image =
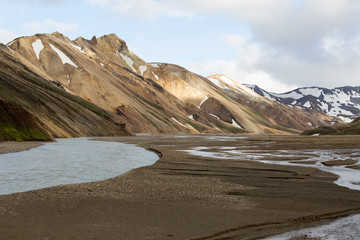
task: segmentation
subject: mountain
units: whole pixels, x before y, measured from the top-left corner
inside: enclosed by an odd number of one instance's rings
[[[22,107],[14,103],[0,100],[0,140],[3,141],[52,141],[53,139],[51,135],[41,126],[41,122],[32,114]]]
[[[344,87],[339,87],[331,89],[315,87],[306,87],[300,88],[281,94],[271,93],[264,90],[255,85],[249,85],[247,86],[260,95],[272,100],[291,106],[295,106],[315,110],[319,110],[324,112],[331,116],[338,118],[345,122],[350,122],[360,116],[360,87],[352,87],[348,86]]]
[[[358,117],[350,123],[338,125],[339,126],[326,126],[308,130],[304,131],[301,135],[360,135],[360,117]]]
[[[52,137],[69,137],[92,136],[117,135],[128,135],[129,133],[120,122],[115,119],[115,114],[104,110],[89,102],[77,96],[67,93],[58,83],[53,81],[43,72],[19,54],[4,45],[0,45],[0,140],[15,140],[19,141],[28,140],[52,140]]]
[[[263,97],[246,87],[234,81],[223,75],[215,75],[208,78],[193,73],[179,66],[165,63],[147,63],[129,50],[126,43],[114,34],[105,35],[99,38],[94,37],[89,40],[80,37],[72,41],[58,32],[51,34],[38,34],[34,36],[18,38],[7,45],[9,51],[15,52],[40,75],[50,83],[63,91],[80,97],[90,103],[94,103],[100,108],[115,115],[115,121],[125,123],[130,130],[137,133],[272,133],[279,134],[302,131],[311,127],[329,124],[333,119],[322,112],[309,110],[304,111],[296,108],[289,107]]]

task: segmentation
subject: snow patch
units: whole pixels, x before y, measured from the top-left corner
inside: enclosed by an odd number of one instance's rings
[[[153,67],[158,68],[160,66],[157,64],[149,64]]]
[[[41,40],[39,39],[36,40],[36,41],[32,43],[32,46],[35,53],[38,59],[40,59],[40,54],[41,50],[45,49],[44,48],[44,45],[43,45]]]
[[[62,60],[63,64],[67,64],[66,63],[71,65],[77,68],[78,66],[74,63],[61,51],[57,48],[51,44],[49,44],[51,48],[55,51],[60,58]]]
[[[82,50],[82,48],[72,43],[69,43],[71,46],[77,49],[81,52],[85,54],[85,52],[86,51]]]
[[[311,105],[309,101],[308,101],[304,104],[303,105],[304,107],[309,108],[311,107]]]
[[[272,97],[269,93],[263,91],[264,97],[274,101],[276,101],[276,99]]]
[[[103,68],[104,67],[106,66],[104,64],[100,62],[100,64]]]
[[[137,72],[137,70],[133,67],[134,61],[129,57],[121,53],[117,52],[115,53],[122,58],[126,63],[129,67],[131,67],[134,72]]]
[[[214,114],[210,113],[209,112],[210,115],[219,120],[220,120],[220,118]]]
[[[159,77],[153,72],[152,72],[154,76],[156,79],[157,80],[159,80]]]
[[[230,87],[236,90],[239,94],[243,94],[259,97],[259,95],[255,92],[249,88],[241,84],[240,84],[233,80],[225,76],[221,76],[220,79],[220,80],[213,78],[208,78],[209,80],[219,87],[225,89],[231,89],[228,87]]]
[[[15,40],[12,41],[7,44],[7,46],[11,46],[15,41]]]
[[[229,89],[217,79],[213,78],[208,78],[209,80],[217,86],[221,88],[226,89],[224,88]]]
[[[206,97],[203,99],[198,107],[200,110],[201,106],[210,98],[208,96],[204,96]]]
[[[273,96],[281,98],[292,98],[297,100],[305,96],[294,91],[290,91],[292,92],[284,93],[280,94],[272,93]]]
[[[173,121],[185,128],[188,128],[183,124],[178,121],[178,120],[173,117],[174,118],[171,118]]]
[[[254,97],[259,97],[259,96],[258,94],[247,87],[239,84],[239,88],[240,87],[242,92],[244,92],[249,95],[256,96]]]
[[[238,89],[233,80],[225,76],[221,76],[220,79],[226,84],[236,89]]]
[[[242,129],[242,128],[233,118],[232,120],[232,125],[238,128]]]
[[[188,118],[192,120],[194,120],[194,116],[192,115],[191,114]]]
[[[304,88],[299,90],[304,96],[309,95],[311,95],[317,98],[319,98],[321,96],[322,92],[322,90],[317,88]]]
[[[147,71],[147,66],[140,66],[139,68],[141,76],[143,76],[144,72]]]

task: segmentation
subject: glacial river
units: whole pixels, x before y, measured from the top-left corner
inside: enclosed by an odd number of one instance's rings
[[[15,193],[55,186],[58,185],[89,182],[103,180],[123,174],[133,169],[154,164],[158,159],[158,155],[143,148],[128,144],[102,141],[96,141],[85,138],[74,138],[72,139],[57,139],[57,142],[51,143],[46,143],[42,146],[26,151],[16,153],[0,154],[0,195]]]
[[[256,161],[268,164],[272,164],[294,166],[312,167],[335,174],[339,176],[335,183],[340,186],[346,187],[350,189],[360,190],[360,149],[333,149],[323,150],[319,149],[297,150],[259,150],[255,148],[249,151],[249,146],[244,146],[240,145],[236,147],[212,147],[202,146],[184,151],[191,155],[228,160],[235,160],[233,159]],[[315,227],[303,229],[286,233],[281,235],[266,238],[263,240],[280,240],[303,239],[332,240],[344,239],[345,240],[356,240],[360,239],[360,214],[357,214]],[[351,161],[353,163],[336,166],[326,166],[324,163],[335,160],[340,161]],[[278,159],[276,161],[272,160],[274,157]],[[309,238],[300,238],[305,236]],[[270,144],[265,142],[263,144]]]

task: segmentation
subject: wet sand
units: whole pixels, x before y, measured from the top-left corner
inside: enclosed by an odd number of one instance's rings
[[[339,217],[360,212],[360,192],[337,186],[333,182],[337,176],[311,168],[262,164],[257,162],[238,160],[223,160],[190,155],[178,150],[186,150],[199,146],[236,147],[240,146],[250,149],[325,149],[342,148],[347,149],[360,147],[360,137],[312,137],[290,136],[263,136],[253,135],[233,141],[223,141],[203,136],[182,137],[162,135],[112,138],[107,140],[138,144],[156,152],[162,157],[156,164],[131,171],[124,175],[101,182],[67,185],[23,193],[0,196],[0,239],[254,239],[312,225]]]
[[[0,142],[0,154],[7,153],[18,152],[28,150],[42,145],[42,143],[38,142]]]

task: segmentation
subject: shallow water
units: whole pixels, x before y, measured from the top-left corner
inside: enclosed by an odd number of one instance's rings
[[[290,232],[280,235],[263,239],[266,240],[278,240],[291,239],[296,237],[305,236],[309,238],[317,239],[336,240],[356,240],[360,238],[360,214],[359,214],[337,220],[333,222],[319,226]]]
[[[154,164],[158,159],[158,155],[137,146],[128,144],[111,142],[89,140],[88,138],[75,138],[71,139],[57,139],[57,143],[47,143],[42,146],[26,151],[16,153],[0,154],[0,195],[49,187],[63,184],[67,184],[89,182],[103,180],[123,174],[133,169]]]
[[[183,150],[183,151],[195,156],[199,156],[222,159],[249,160],[256,161],[268,164],[282,165],[297,166],[312,167],[338,175],[339,177],[335,182],[337,185],[349,188],[349,189],[360,190],[360,170],[348,168],[349,165],[358,166],[360,163],[360,149],[333,149],[323,150],[319,149],[297,150],[246,150],[240,149],[244,146],[238,146],[237,149],[232,148],[232,149],[221,147],[204,147],[200,146],[189,150]],[[355,160],[355,164],[340,166],[327,166],[322,163],[328,161],[332,161],[334,160],[340,161],[351,160]],[[308,161],[313,161],[313,164],[309,164]],[[271,159],[276,158],[276,161]],[[300,160],[297,158],[303,158]]]
[[[235,148],[237,149],[224,147],[205,147],[200,146],[192,149],[183,151],[193,155],[220,159],[239,160],[250,160],[270,164],[298,166],[311,167],[333,173],[339,176],[334,183],[341,186],[356,190],[360,190],[360,170],[346,168],[350,165],[336,166],[325,166],[323,162],[336,160],[337,161],[354,160],[353,166],[359,166],[360,162],[360,149],[329,149],[285,150],[269,150],[241,149],[244,148],[251,148],[251,146],[245,145],[240,145]],[[351,240],[360,239],[360,214],[358,214],[316,227],[299,230],[268,238],[265,240],[285,240],[292,239],[296,237],[305,236],[315,239],[337,240],[342,239]],[[309,161],[314,162],[309,165]]]

